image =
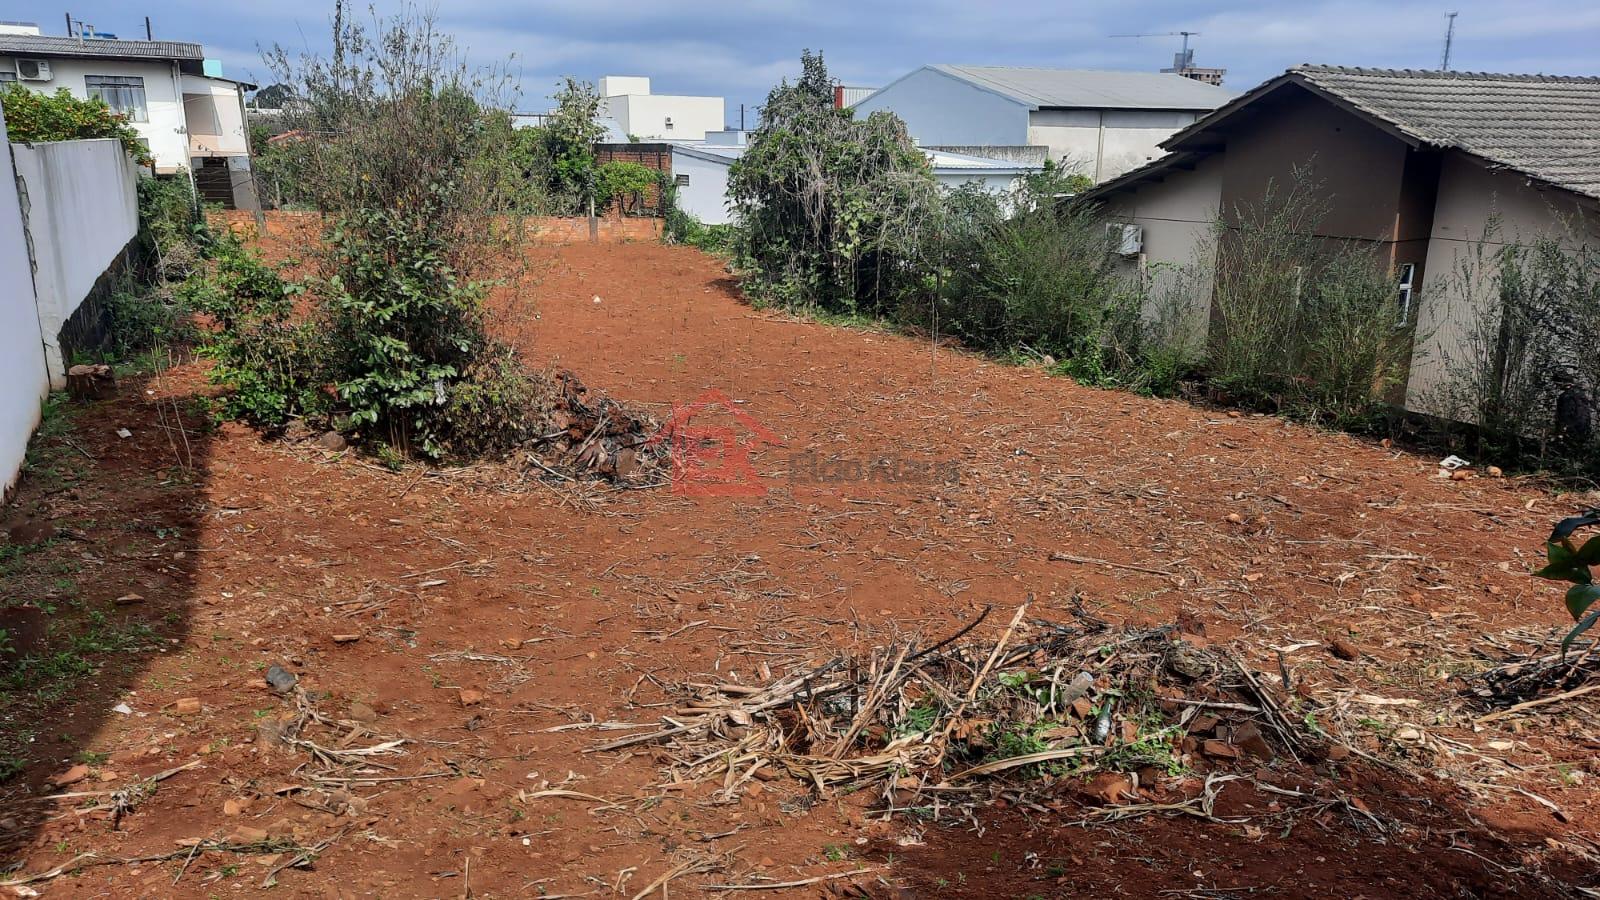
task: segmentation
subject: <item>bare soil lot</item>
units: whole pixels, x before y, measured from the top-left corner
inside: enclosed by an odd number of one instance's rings
[[[0,577],[9,607],[29,602],[56,626],[39,640],[60,665],[6,692],[0,753],[17,772],[0,786],[6,856],[21,878],[70,870],[25,886],[53,896],[221,896],[273,889],[308,896],[735,896],[717,886],[804,882],[764,896],[1566,896],[1595,884],[1592,710],[1582,698],[1482,723],[1454,680],[1560,627],[1558,592],[1528,577],[1551,521],[1577,505],[1510,479],[1440,480],[1432,460],[1287,423],[1092,389],[891,334],[805,322],[745,305],[718,261],[690,249],[638,244],[538,248],[528,275],[493,298],[529,359],[574,370],[592,388],[657,409],[661,419],[714,388],[782,443],[752,449],[760,496],[709,496],[580,485],[505,466],[389,472],[354,454],[264,438],[237,425],[205,430],[185,402],[208,391],[198,362],[122,383],[118,397],[69,410],[38,437],[35,461],[3,518],[11,536]],[[1356,753],[1336,760],[1194,760],[1196,771],[1148,787],[1141,804],[1190,798],[1208,769],[1248,776],[1222,786],[1210,819],[1177,812],[1111,817],[1070,778],[939,819],[883,816],[869,792],[820,795],[794,779],[756,780],[729,798],[718,784],[663,784],[663,756],[649,745],[589,753],[597,744],[674,714],[683,682],[750,682],[899,634],[950,635],[993,606],[980,631],[997,632],[1030,595],[1034,614],[1064,621],[1077,609],[1116,623],[1181,624],[1192,641],[1227,650],[1265,674],[1287,669]],[[377,767],[357,784],[317,778],[319,761],[355,752]],[[298,710],[263,681],[272,664],[296,674],[315,708]],[[298,249],[288,229],[264,240],[279,257]],[[885,457],[913,478],[872,477]]]

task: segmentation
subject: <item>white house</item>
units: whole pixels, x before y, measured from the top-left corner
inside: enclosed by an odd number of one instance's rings
[[[677,140],[696,141],[704,139],[707,133],[724,129],[724,98],[716,97],[651,94],[649,77],[608,75],[600,78],[598,88],[601,96],[600,115],[617,120],[624,134],[646,140]]]
[[[1163,155],[1159,143],[1233,97],[1227,89],[1169,73],[1010,67],[931,65],[916,70],[874,92],[853,106],[859,116],[883,109],[899,115],[920,145],[988,156],[1011,156],[1000,148],[1043,147],[1049,158],[1102,182]]]
[[[745,151],[747,131],[717,131],[706,134],[704,142],[671,142],[671,170],[677,189],[679,206],[706,224],[729,224],[735,220],[727,196],[729,172],[733,163]],[[924,148],[932,167],[934,176],[941,186],[950,189],[973,183],[992,193],[1008,193],[1014,190],[1018,179],[1043,168],[1036,164],[987,158]]]
[[[15,82],[37,92],[52,93],[63,87],[76,97],[99,97],[114,111],[125,114],[154,157],[156,174],[191,172],[204,199],[240,209],[257,206],[250,164],[243,94],[255,86],[220,77],[220,65],[204,57],[202,45],[185,42],[43,35],[35,24],[0,25],[0,83]]]

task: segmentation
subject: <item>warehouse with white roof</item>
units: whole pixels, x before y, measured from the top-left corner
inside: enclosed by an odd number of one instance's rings
[[[958,150],[988,157],[1017,158],[1028,148],[1100,182],[1140,166],[1164,154],[1159,143],[1229,100],[1234,95],[1224,88],[1169,73],[989,66],[931,65],[916,70],[879,89],[853,107],[859,116],[880,110],[892,112],[904,120],[911,135],[925,148]]]

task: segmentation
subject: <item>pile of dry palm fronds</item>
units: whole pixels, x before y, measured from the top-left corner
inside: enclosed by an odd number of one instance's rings
[[[753,779],[789,774],[824,792],[845,786],[878,788],[889,809],[920,808],[954,795],[976,796],[985,780],[1007,784],[1096,772],[1141,773],[1146,780],[1240,757],[1317,754],[1322,739],[1285,712],[1286,698],[1227,654],[1185,640],[1174,628],[1114,628],[1083,615],[1071,625],[1028,618],[1026,603],[994,638],[968,638],[984,618],[930,647],[913,637],[775,678],[762,687],[728,683],[688,685],[679,707],[656,731],[609,742],[593,749],[612,750],[649,743],[664,745],[669,784],[719,779],[723,798],[732,799]]]

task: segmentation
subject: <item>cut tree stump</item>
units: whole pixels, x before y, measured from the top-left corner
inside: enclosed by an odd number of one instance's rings
[[[103,364],[74,365],[69,369],[67,375],[67,391],[73,399],[81,401],[91,401],[109,398],[115,394],[115,377],[110,366]]]

